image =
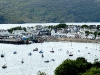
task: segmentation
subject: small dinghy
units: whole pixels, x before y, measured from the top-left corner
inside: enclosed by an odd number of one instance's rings
[[[17,54],[16,50],[15,52],[14,50],[13,54]]]
[[[42,53],[41,57],[43,58],[44,56]]]
[[[49,52],[54,53],[53,47],[52,50]]]
[[[69,54],[69,51],[67,49],[66,54]]]
[[[3,50],[1,55],[2,59],[5,55],[3,52]]]
[[[73,56],[72,51],[71,53],[70,51],[69,56]]]
[[[51,59],[51,61],[56,61],[53,59]]]
[[[1,67],[5,69],[6,67],[7,69],[7,65],[5,64]]]
[[[77,51],[80,52],[80,50]]]
[[[49,63],[49,60],[47,60],[43,62],[48,63]]]
[[[1,57],[4,57],[4,54],[1,54]]]
[[[30,56],[33,54],[31,52],[27,54]]]
[[[43,53],[42,49],[40,52],[39,50],[39,53]]]
[[[24,63],[23,58],[21,62],[23,64]]]
[[[38,51],[38,48],[36,48],[32,50],[34,51],[32,52],[37,51]]]

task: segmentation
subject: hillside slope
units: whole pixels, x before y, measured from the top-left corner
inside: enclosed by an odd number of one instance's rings
[[[25,22],[30,23],[30,22],[32,23],[37,22],[41,23],[46,22],[60,22],[58,23],[67,22],[100,22],[100,14],[99,16],[100,10],[99,11],[100,5],[100,0],[0,0],[0,23],[27,23]]]

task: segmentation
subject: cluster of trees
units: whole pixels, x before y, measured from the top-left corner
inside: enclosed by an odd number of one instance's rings
[[[72,1],[74,0],[42,0],[44,1],[38,0],[16,0],[18,1],[14,0],[0,0],[0,23],[52,23],[52,22],[56,23],[73,22],[100,22],[100,14],[99,16],[100,10],[99,11],[100,5],[100,1],[98,0],[81,0],[83,1],[76,0]]]
[[[94,31],[96,32],[86,31],[85,32],[86,36],[88,36],[90,34],[94,34],[95,38],[96,38],[98,34],[100,37],[100,32]]]
[[[88,36],[90,34],[94,34],[95,38],[97,35],[100,35],[100,32],[96,31],[94,32],[89,31],[85,31],[86,35]],[[82,25],[81,28],[85,28],[90,29],[93,27],[90,25]],[[96,28],[98,30],[100,30],[100,25],[97,25]]]
[[[82,25],[81,28],[85,28],[89,29],[93,28],[93,25]],[[97,24],[96,29],[100,29],[100,25],[98,25]]]
[[[67,59],[66,60],[62,62],[63,63],[59,65],[55,70],[55,75],[100,75],[100,60],[99,62],[97,58],[94,62],[95,63],[91,63],[87,61],[84,57],[79,57],[75,60]]]
[[[59,24],[54,26],[52,25],[53,26],[49,26],[47,27],[53,29],[62,28],[67,28],[69,26],[63,23],[61,23]]]
[[[8,29],[8,32],[12,33],[13,30],[22,30],[26,31],[26,27],[25,27],[17,26],[19,27],[15,27]]]

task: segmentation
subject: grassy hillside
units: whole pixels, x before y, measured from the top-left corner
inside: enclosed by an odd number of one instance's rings
[[[27,23],[31,22],[32,23],[37,22],[41,23],[46,22],[60,22],[58,23],[65,22],[100,22],[100,14],[99,16],[100,10],[99,11],[100,5],[100,0],[0,0],[0,23],[24,23],[29,22]]]

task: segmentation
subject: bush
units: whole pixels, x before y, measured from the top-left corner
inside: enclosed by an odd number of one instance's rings
[[[66,59],[63,63],[62,61],[62,65],[61,63],[55,70],[55,75],[81,75],[91,68],[92,66],[92,64],[86,61],[88,60],[84,59],[86,58],[80,57],[75,60]]]
[[[100,75],[100,68],[96,68],[92,67],[91,69],[81,75]]]
[[[46,75],[46,73],[44,72],[38,71],[37,75]]]

